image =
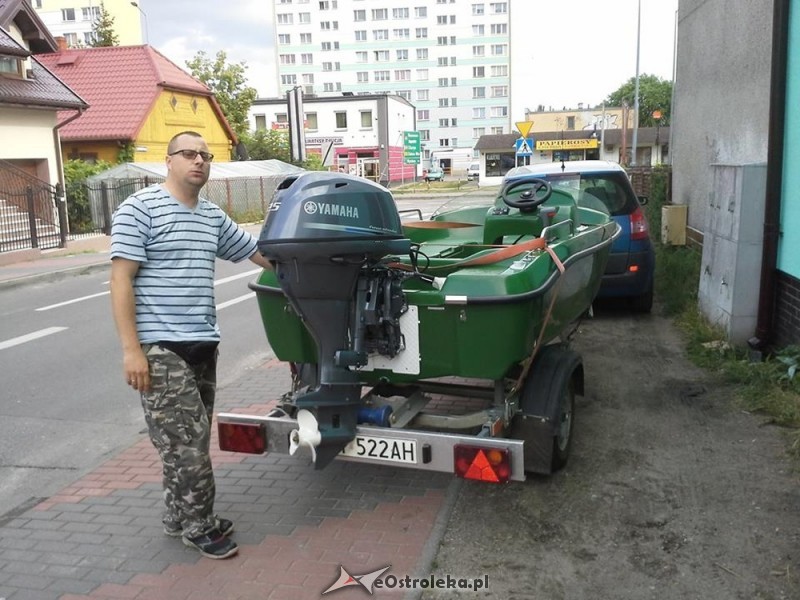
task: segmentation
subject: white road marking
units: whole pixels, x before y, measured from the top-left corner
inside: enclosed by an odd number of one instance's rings
[[[222,309],[239,303],[249,299],[256,296],[255,291],[247,294],[219,304],[216,307],[217,311]]]
[[[46,311],[75,303],[94,298],[104,296],[110,294],[110,291],[106,291],[99,293],[77,298],[59,303],[35,309],[37,312]]]
[[[110,294],[110,291],[107,291],[99,293],[85,296],[35,309],[38,312],[46,311],[102,296]],[[214,281],[214,286],[216,286],[243,278],[248,277],[261,272],[260,268],[233,275]],[[236,299],[236,300],[221,304],[217,308],[223,308],[226,306],[242,301],[242,299]]]
[[[66,327],[51,327],[1,342],[0,343],[0,350],[6,349],[15,346],[57,333],[69,329]]]

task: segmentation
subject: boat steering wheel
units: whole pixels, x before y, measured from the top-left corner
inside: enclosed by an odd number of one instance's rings
[[[536,208],[549,199],[552,193],[551,185],[545,180],[536,178],[532,178],[509,184],[501,192],[501,197],[504,203],[511,207],[520,209],[522,211],[531,211]],[[511,192],[516,192],[522,188],[525,188],[518,192],[518,197],[514,198],[510,197]]]

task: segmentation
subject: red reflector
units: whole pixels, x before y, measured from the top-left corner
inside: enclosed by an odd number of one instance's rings
[[[456,475],[463,478],[489,482],[504,483],[510,479],[510,457],[507,449],[487,448],[459,444],[454,447],[454,470]]]
[[[254,423],[218,423],[219,445],[221,450],[235,452],[254,454],[264,454],[266,450],[266,437],[264,428],[262,424]]]
[[[644,212],[640,206],[635,209],[635,211],[630,215],[631,233],[631,240],[641,240],[649,238],[649,227]]]
[[[632,265],[629,267],[629,271],[632,272],[638,272],[639,268],[638,265]]]

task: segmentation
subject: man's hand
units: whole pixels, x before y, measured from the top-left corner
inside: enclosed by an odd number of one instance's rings
[[[149,365],[144,353],[140,347],[123,352],[123,365],[126,381],[133,389],[142,392],[149,392],[151,388],[151,382],[149,372]]]

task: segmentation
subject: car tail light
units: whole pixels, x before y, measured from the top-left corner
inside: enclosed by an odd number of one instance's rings
[[[484,448],[477,446],[458,444],[454,446],[454,468],[455,474],[462,478],[497,483],[504,483],[509,480],[511,471],[509,450],[493,448]]]
[[[264,454],[266,450],[266,434],[264,426],[258,423],[238,423],[218,422],[219,445],[221,450],[235,452],[254,454]]]
[[[631,236],[631,240],[641,240],[648,239],[649,235],[649,227],[644,212],[639,205],[630,216]]]

